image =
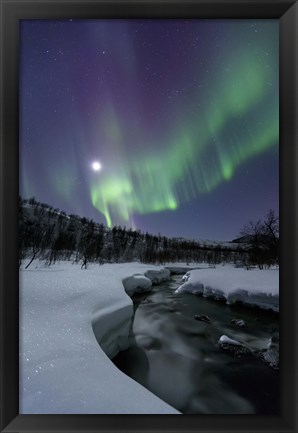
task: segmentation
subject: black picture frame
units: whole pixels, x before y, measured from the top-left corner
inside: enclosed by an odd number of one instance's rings
[[[1,432],[131,432],[195,432],[297,432],[297,389],[297,311],[297,213],[297,120],[298,116],[297,101],[298,6],[296,1],[272,0],[264,1],[249,0],[227,1],[213,0],[140,1],[112,0],[108,1],[86,0],[43,1],[39,0],[0,0],[1,10],[1,143],[0,163],[1,182],[0,227],[1,253],[0,259],[1,293]],[[19,356],[18,333],[19,326],[18,291],[18,136],[18,25],[20,19],[107,18],[143,18],[278,18],[280,23],[280,230],[281,256],[280,270],[281,350],[281,412],[279,416],[270,417],[253,415],[185,415],[181,416],[167,415],[19,415],[18,389],[19,385],[18,360]]]

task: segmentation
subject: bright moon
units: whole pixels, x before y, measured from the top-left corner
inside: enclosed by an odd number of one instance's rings
[[[92,163],[92,168],[94,171],[98,171],[102,168],[101,164],[97,161],[96,161]]]

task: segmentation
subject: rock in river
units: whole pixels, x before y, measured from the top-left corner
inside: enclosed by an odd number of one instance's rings
[[[239,342],[230,338],[225,335],[222,335],[219,340],[218,343],[221,349],[231,353],[238,357],[242,357],[244,355],[252,354],[252,353],[251,349]]]
[[[245,327],[246,325],[245,321],[241,319],[233,319],[232,318],[231,323],[239,327]]]
[[[195,315],[194,318],[195,320],[202,321],[206,323],[212,324],[211,323],[211,322],[210,318],[206,315]]]

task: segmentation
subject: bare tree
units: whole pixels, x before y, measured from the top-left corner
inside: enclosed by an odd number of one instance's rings
[[[264,221],[259,220],[255,222],[250,221],[247,225],[244,226],[240,232],[240,235],[244,237],[247,244],[248,245],[249,259],[250,264],[256,265],[263,270],[264,266],[268,267],[279,262],[278,254],[279,238],[279,217],[275,215],[273,210],[269,210],[269,211],[264,220]]]

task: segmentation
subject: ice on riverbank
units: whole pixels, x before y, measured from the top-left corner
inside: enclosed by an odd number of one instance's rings
[[[109,359],[128,345],[128,336],[133,310],[132,299],[125,293],[122,280],[131,275],[142,274],[149,270],[160,271],[162,267],[141,265],[137,263],[91,266],[86,270],[82,270],[79,265],[73,265],[69,262],[62,262],[48,268],[40,263],[34,267],[20,271],[20,414],[174,414],[179,412],[118,370]],[[149,285],[148,279],[140,276],[129,281],[139,280]],[[136,289],[130,286],[130,293]]]
[[[180,293],[187,292],[200,295],[218,300],[223,300],[230,304],[238,302],[248,305],[266,309],[270,309],[276,312],[279,312],[279,269],[273,269],[264,270],[254,269],[248,270],[241,268],[236,268],[231,265],[219,266],[214,269],[196,269],[187,272],[183,280],[185,281],[175,292]]]

